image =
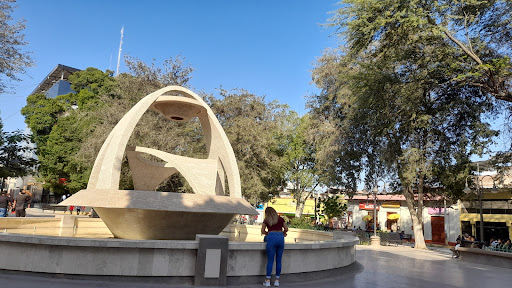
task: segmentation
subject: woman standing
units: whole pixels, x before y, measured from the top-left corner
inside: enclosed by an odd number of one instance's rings
[[[268,235],[266,249],[267,255],[266,278],[263,284],[266,287],[270,287],[270,280],[275,256],[276,259],[276,278],[274,284],[275,287],[279,287],[279,279],[281,271],[281,262],[284,249],[284,238],[287,234],[288,228],[283,218],[279,217],[275,209],[271,207],[267,207],[265,210],[265,218],[262,225],[261,231],[262,235]]]

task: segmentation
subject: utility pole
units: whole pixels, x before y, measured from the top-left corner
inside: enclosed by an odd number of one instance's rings
[[[116,73],[116,77],[119,73],[119,70],[121,54],[122,48],[123,39],[124,25],[121,30],[121,35],[119,48],[118,57]]]

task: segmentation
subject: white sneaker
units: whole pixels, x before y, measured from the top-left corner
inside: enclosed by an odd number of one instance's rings
[[[279,287],[279,280],[276,279],[274,283],[274,287]]]
[[[268,287],[270,287],[270,280],[267,280],[263,282],[263,286]]]

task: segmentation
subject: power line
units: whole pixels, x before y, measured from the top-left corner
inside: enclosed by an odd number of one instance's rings
[[[21,110],[17,111],[3,119],[4,120],[6,120],[17,114],[21,112]],[[21,115],[20,113],[19,115]]]

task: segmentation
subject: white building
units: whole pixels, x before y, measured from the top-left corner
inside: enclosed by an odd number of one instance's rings
[[[460,212],[459,205],[456,203],[444,209],[444,201],[440,198],[432,200],[430,199],[424,199],[423,218],[425,243],[435,243],[444,244],[446,239],[452,244],[456,242],[457,237],[461,234],[460,229]],[[412,220],[403,195],[377,195],[377,222],[380,226],[381,230],[390,232],[395,229],[399,232],[404,230],[405,234],[414,234],[412,224]],[[358,193],[351,199],[345,198],[348,202],[348,221],[351,227],[361,227],[362,230],[373,230],[373,220],[366,221],[362,219],[369,214],[373,219],[374,208],[374,200],[373,195]],[[394,221],[387,218],[400,217]],[[393,214],[398,214],[398,216],[389,216]]]

